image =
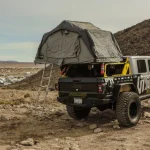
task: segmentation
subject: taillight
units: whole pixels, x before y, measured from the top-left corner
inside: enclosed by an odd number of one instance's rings
[[[104,75],[105,68],[103,67],[105,67],[104,63],[101,64],[100,73],[102,75]]]
[[[98,92],[100,93],[104,93],[104,86],[106,85],[102,84],[98,84]]]
[[[61,70],[60,75],[63,75],[65,73],[66,69],[66,67],[65,67]]]

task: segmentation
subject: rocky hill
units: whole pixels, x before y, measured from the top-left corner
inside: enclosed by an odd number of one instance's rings
[[[150,55],[150,19],[148,20],[146,20],[133,26],[123,30],[116,33],[115,32],[115,37],[118,42],[119,45],[124,55]]]

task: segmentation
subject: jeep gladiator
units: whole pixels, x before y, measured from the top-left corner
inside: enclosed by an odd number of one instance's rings
[[[71,76],[67,75],[59,78],[58,85],[59,96],[57,97],[58,101],[66,105],[67,111],[72,118],[80,120],[88,117],[90,111],[92,107],[97,107],[101,111],[107,109],[111,109],[115,111],[117,119],[120,125],[129,127],[137,124],[141,116],[141,100],[145,99],[150,97],[150,56],[130,56],[128,57],[124,57],[124,61],[120,62],[97,64],[101,67],[99,71],[102,74],[94,76],[87,76],[80,74],[77,76]],[[91,64],[93,68],[96,64]],[[84,70],[80,68],[79,72]],[[80,63],[78,66],[80,67]]]

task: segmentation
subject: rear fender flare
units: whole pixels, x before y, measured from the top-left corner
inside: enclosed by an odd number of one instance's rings
[[[118,84],[114,86],[113,95],[112,99],[114,100],[112,101],[117,101],[119,94],[123,92],[127,92],[131,91],[137,93],[138,93],[136,88],[134,84],[132,83],[120,83],[122,84]]]

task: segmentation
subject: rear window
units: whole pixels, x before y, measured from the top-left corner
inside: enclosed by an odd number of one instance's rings
[[[118,75],[118,74],[122,74],[123,68],[124,68],[124,64],[109,64],[108,66],[107,64],[106,72],[107,76]],[[129,74],[129,71],[127,71],[127,74]]]
[[[138,72],[139,73],[143,73],[147,72],[146,65],[146,64],[145,60],[137,60]]]

